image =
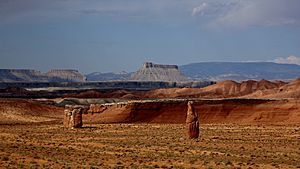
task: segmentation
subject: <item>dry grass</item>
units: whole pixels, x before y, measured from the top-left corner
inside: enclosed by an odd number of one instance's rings
[[[202,168],[295,168],[300,167],[300,132],[299,125],[224,125],[220,124],[214,125],[201,125],[201,137],[197,140],[190,140],[186,138],[184,125],[175,124],[173,125],[151,124],[96,124],[91,127],[87,127],[75,130],[65,129],[60,125],[55,124],[49,125],[0,125],[0,165],[4,168]]]

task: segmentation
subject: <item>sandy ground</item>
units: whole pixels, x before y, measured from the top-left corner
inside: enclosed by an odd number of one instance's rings
[[[80,129],[64,129],[61,124],[44,124],[0,125],[0,164],[1,168],[300,168],[300,125],[247,125],[213,124],[205,124],[201,125],[201,137],[196,140],[188,140],[185,134],[185,126],[182,124],[152,124],[141,123],[137,124],[89,124]]]
[[[44,104],[33,100],[19,99],[0,99],[0,168],[248,168],[300,168],[300,145],[299,100],[280,100],[275,104],[271,101],[253,100],[250,105],[249,100],[202,101],[195,106],[200,115],[200,122],[206,122],[201,124],[201,137],[196,140],[188,140],[185,134],[186,129],[184,123],[186,103],[179,104],[145,105],[139,106],[132,109],[144,115],[138,117],[137,123],[127,124],[123,123],[115,124],[103,124],[88,123],[84,123],[84,127],[79,129],[64,129],[62,123],[63,119],[63,108]],[[114,113],[125,113],[120,111],[124,108],[126,115],[127,107],[116,106]],[[144,116],[149,118],[149,113],[153,115],[153,112],[159,113],[150,120],[143,120]],[[164,124],[169,120],[182,124]],[[88,121],[88,115],[84,115],[84,119]],[[95,113],[90,118],[96,119]],[[250,123],[253,120],[258,122]]]

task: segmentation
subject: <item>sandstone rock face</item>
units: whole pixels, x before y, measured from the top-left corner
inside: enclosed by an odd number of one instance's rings
[[[176,82],[180,82],[189,81],[188,78],[183,75],[179,70],[177,65],[164,65],[154,64],[150,62],[147,62],[143,64],[143,65],[138,71],[131,76],[130,80],[139,81],[159,81]]]
[[[80,106],[74,106],[66,105],[64,113],[64,127],[67,128],[78,128],[82,127],[82,114],[84,113],[85,109],[84,107]]]
[[[85,81],[85,77],[76,70],[52,70],[46,73],[42,73],[42,72],[36,70],[24,69],[0,69],[0,82],[83,82]]]
[[[89,107],[88,113],[101,113],[107,109],[107,107],[103,106],[100,104],[91,104]]]
[[[241,99],[235,98],[233,99],[227,99],[203,100],[205,99],[198,100],[192,104],[192,106],[197,114],[202,116],[198,116],[198,125],[195,121],[191,128],[194,132],[193,127],[202,124],[233,124],[231,123],[240,124],[283,124],[299,124],[300,120],[300,99],[279,99],[275,100],[267,99]],[[177,99],[171,100],[167,99],[165,100],[147,100],[114,103],[100,104],[91,105],[87,113],[84,117],[83,122],[86,123],[100,124],[105,123],[143,123],[166,124],[185,124],[187,121],[187,130],[184,131],[188,133],[190,129],[188,124],[196,120],[194,116],[187,118],[187,111],[188,107],[185,99]]]
[[[188,108],[186,120],[187,132],[189,138],[191,139],[195,139],[199,137],[199,123],[197,114],[194,109],[193,107],[193,103],[194,102],[190,101],[188,103]]]

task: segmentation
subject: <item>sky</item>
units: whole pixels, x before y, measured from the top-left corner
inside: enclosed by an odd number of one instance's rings
[[[0,0],[0,68],[36,69],[45,72],[51,69],[76,69],[85,74],[93,72],[118,72],[125,71],[129,72],[137,70],[143,62],[150,61],[155,63],[184,65],[189,63],[215,61],[241,61],[245,62],[254,61],[271,61],[279,63],[287,63],[300,64],[300,0]]]

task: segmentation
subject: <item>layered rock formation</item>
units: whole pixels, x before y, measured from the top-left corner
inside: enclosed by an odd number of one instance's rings
[[[41,71],[26,69],[0,69],[0,82],[83,82],[85,81],[85,77],[76,70],[50,70],[49,72],[45,73],[39,72]]]
[[[183,75],[179,70],[177,65],[164,65],[154,64],[150,62],[147,62],[143,64],[143,65],[139,70],[130,77],[130,80],[139,81],[158,81],[177,82],[181,82],[188,81],[188,78]]]
[[[300,119],[300,101],[292,99],[288,100],[273,100],[265,99],[267,100],[253,99],[226,99],[222,100],[196,100],[193,105],[194,109],[200,115],[198,117],[202,124],[215,123],[225,123],[248,124],[273,123],[281,123],[290,124],[299,123]],[[98,105],[93,105],[92,109],[90,109],[93,113],[89,113],[84,116],[83,123],[130,123],[135,122],[158,123],[178,123],[182,124],[186,123],[187,102],[184,100],[148,100],[123,103],[114,103]]]

